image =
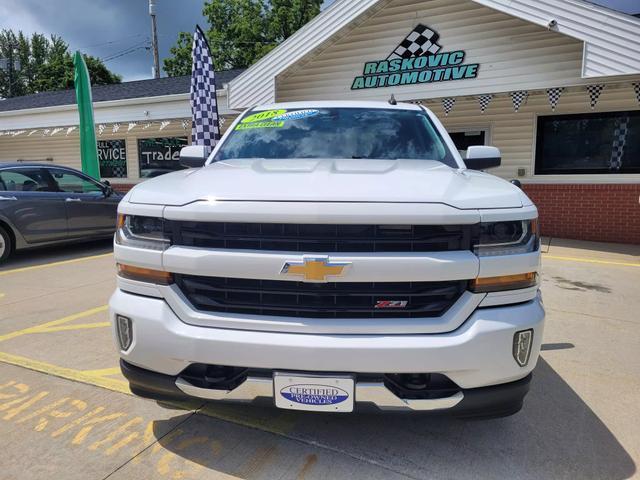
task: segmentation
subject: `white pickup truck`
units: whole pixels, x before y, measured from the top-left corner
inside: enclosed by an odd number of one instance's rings
[[[184,148],[180,160],[192,168],[148,180],[132,189],[120,203],[114,255],[118,266],[117,288],[110,301],[110,314],[123,371],[134,394],[159,400],[190,398],[252,402],[269,401],[278,408],[330,412],[349,412],[368,405],[379,409],[447,413],[461,417],[507,416],[520,410],[539,354],[545,315],[539,291],[540,246],[536,207],[516,185],[480,171],[500,164],[499,150],[485,146],[470,147],[464,161],[434,113],[419,105],[370,102],[314,102],[277,104],[253,108],[238,117],[209,156],[198,145]]]

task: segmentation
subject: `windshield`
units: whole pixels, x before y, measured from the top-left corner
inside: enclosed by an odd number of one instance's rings
[[[286,159],[299,158],[411,159],[437,160],[457,169],[457,164],[425,112],[392,109],[328,108],[313,109],[286,109],[255,112],[248,112],[236,126],[214,157],[215,161],[240,158]]]

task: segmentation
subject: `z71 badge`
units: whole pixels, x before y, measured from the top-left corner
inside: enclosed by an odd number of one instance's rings
[[[394,300],[378,300],[375,305],[375,309],[393,309],[406,308],[408,304],[408,301]]]

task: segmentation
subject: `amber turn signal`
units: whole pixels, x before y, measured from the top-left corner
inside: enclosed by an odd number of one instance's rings
[[[538,276],[536,272],[530,272],[521,274],[494,277],[476,278],[470,282],[470,290],[477,293],[483,293],[521,289],[531,287],[537,285],[538,281]]]
[[[117,264],[118,275],[123,278],[144,282],[165,285],[173,284],[173,275],[169,272],[161,271],[139,267],[122,264]]]

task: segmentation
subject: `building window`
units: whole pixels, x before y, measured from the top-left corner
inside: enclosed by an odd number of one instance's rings
[[[101,178],[127,178],[127,165],[126,144],[124,139],[120,140],[98,140],[97,144],[100,173]]]
[[[179,163],[180,150],[187,145],[187,137],[167,137],[165,138],[150,138],[138,140],[138,152],[141,178],[150,178],[185,168]]]
[[[455,131],[456,130],[448,132],[453,141],[462,158],[465,158],[468,147],[479,145],[485,145],[488,138],[488,130],[467,130]]]
[[[618,112],[549,116],[538,117],[535,174],[607,174],[640,173],[640,111]]]

